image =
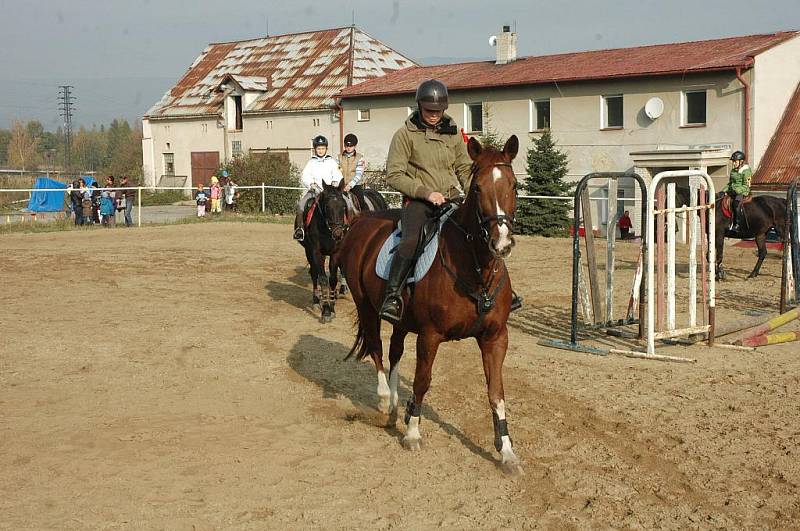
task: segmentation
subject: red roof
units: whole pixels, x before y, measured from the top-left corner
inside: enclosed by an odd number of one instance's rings
[[[773,187],[784,188],[796,177],[800,176],[800,85],[799,83],[785,111],[780,123],[776,130],[753,178],[752,185],[756,187],[767,188]]]
[[[755,55],[798,35],[798,31],[746,36],[712,40],[540,56],[525,57],[501,66],[488,61],[408,68],[343,89],[342,96],[357,97],[413,93],[420,82],[426,79],[436,78],[441,80],[452,90],[604,79],[667,75],[726,70],[751,66]]]
[[[334,107],[334,98],[343,87],[415,65],[412,61],[354,26],[267,37],[227,43],[213,43],[207,46],[180,81],[161,98],[144,116],[151,118],[215,114],[220,113],[225,95],[219,88],[223,80],[232,79],[244,89],[257,92],[258,96],[243,112],[261,112],[329,108]]]

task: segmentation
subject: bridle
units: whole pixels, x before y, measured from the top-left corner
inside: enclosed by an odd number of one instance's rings
[[[515,210],[510,214],[497,214],[490,216],[485,216],[480,207],[480,201],[478,201],[478,205],[476,209],[476,215],[481,231],[482,238],[487,245],[490,245],[490,235],[489,230],[493,222],[498,228],[504,226],[508,227],[509,233],[513,233],[513,227],[515,219]],[[475,178],[479,169],[477,163],[473,162],[471,173],[471,179],[472,183],[470,187],[472,192],[479,196],[481,187],[476,182]],[[513,168],[512,163],[500,162],[492,165],[494,167],[504,167]],[[516,194],[516,182],[514,182],[514,189]]]
[[[320,197],[324,194],[324,190],[317,195],[317,200],[322,218],[327,229],[332,236],[335,229],[339,229],[341,231],[342,237],[346,234],[349,229],[349,222],[347,212],[347,206],[346,201],[342,198],[344,205],[344,213],[342,221],[335,221],[331,222],[328,217],[325,207],[325,202],[320,200]]]
[[[491,223],[495,223],[498,227],[505,225],[512,232],[515,213],[489,216],[482,214],[479,199],[476,204],[476,214],[482,238],[487,245],[493,257],[489,265],[491,272],[488,281],[484,281],[482,273],[483,269],[479,261],[476,250],[473,245],[468,245],[472,256],[474,271],[477,277],[476,287],[472,287],[466,282],[447,264],[442,253],[443,247],[440,242],[438,253],[442,266],[467,295],[475,301],[479,318],[473,327],[480,328],[484,315],[494,308],[496,298],[508,280],[508,272],[503,259],[494,254],[491,244],[489,230]],[[477,163],[472,163],[470,193],[480,194],[480,188],[475,179],[479,169]],[[454,225],[464,236],[469,244],[475,239],[475,235],[467,230],[451,217],[446,220]],[[490,291],[491,287],[495,280],[495,276],[502,269],[502,273],[496,287]],[[511,163],[502,162],[491,165],[512,168]],[[438,238],[442,238],[441,231]],[[516,182],[514,188],[516,194]]]

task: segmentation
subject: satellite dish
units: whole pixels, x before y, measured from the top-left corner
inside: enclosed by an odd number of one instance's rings
[[[490,36],[489,39],[489,45],[493,47],[496,46],[497,38],[496,36]]]
[[[647,102],[645,106],[645,114],[652,120],[659,118],[663,114],[664,108],[664,103],[660,98],[656,97],[651,97]]]

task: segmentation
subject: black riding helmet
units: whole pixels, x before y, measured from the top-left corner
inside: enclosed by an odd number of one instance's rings
[[[422,82],[418,87],[416,93],[416,102],[419,107],[424,103],[426,108],[433,110],[438,110],[445,111],[448,107],[448,90],[444,83],[436,79],[430,79]]]
[[[322,135],[317,135],[319,136],[314,137],[312,141],[312,147],[317,148],[315,147],[322,146],[328,147],[328,141],[326,137]]]
[[[745,160],[745,156],[743,152],[738,150],[734,152],[733,152],[730,158],[730,160],[735,161],[743,161]]]
[[[355,134],[349,133],[344,138],[344,145],[347,146],[355,146],[358,144],[358,140]]]

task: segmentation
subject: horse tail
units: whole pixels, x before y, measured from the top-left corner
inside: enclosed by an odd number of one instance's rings
[[[344,359],[347,360],[351,358],[355,354],[356,356],[356,360],[360,361],[367,357],[367,349],[363,326],[358,316],[356,316],[357,324],[357,334],[352,348]]]

